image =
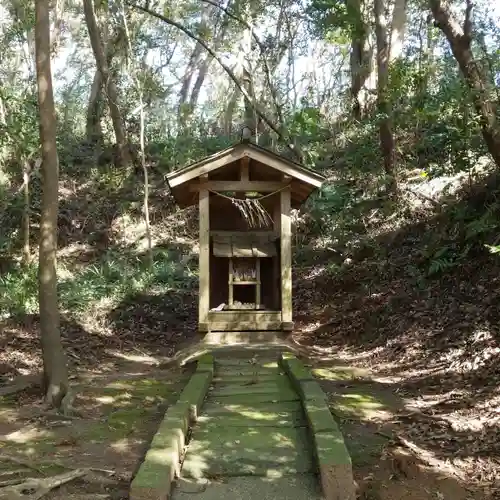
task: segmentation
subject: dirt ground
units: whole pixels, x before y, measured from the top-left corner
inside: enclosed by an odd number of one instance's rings
[[[331,252],[294,272],[294,294],[295,328],[291,340],[304,351],[318,369],[330,370],[342,366],[359,369],[365,375],[347,380],[324,381],[337,400],[331,410],[338,414],[347,436],[358,433],[365,436],[359,442],[366,442],[370,436],[378,439],[368,468],[355,463],[358,478],[367,488],[365,498],[397,499],[500,499],[500,270],[500,260],[480,253],[440,275],[428,277],[422,255],[426,234],[437,230],[430,221],[419,227],[411,226],[380,238],[375,254],[353,254],[352,261],[333,272],[327,271],[331,261]],[[366,412],[366,407],[375,400],[382,400],[375,411]],[[361,399],[346,396],[349,391],[363,395]],[[342,409],[347,409],[348,417],[343,420]]]
[[[425,424],[426,415],[419,412],[411,398],[401,396],[397,386],[390,378],[378,377],[371,371],[365,368],[345,365],[337,359],[312,362],[310,366],[328,396],[332,413],[336,416],[351,454],[360,500],[474,500],[500,498],[490,482],[473,482],[461,463],[455,464],[452,456],[444,458],[431,450],[411,435],[411,430]]]
[[[329,396],[332,411],[339,421],[352,457],[361,500],[491,500],[499,498],[498,453],[498,427],[484,426],[483,431],[471,432],[470,425],[480,425],[479,417],[485,415],[494,420],[498,407],[489,398],[480,413],[477,399],[489,385],[471,386],[476,398],[468,405],[463,392],[467,386],[445,378],[432,363],[427,363],[428,377],[422,377],[423,370],[413,371],[403,363],[391,363],[366,348],[357,351],[331,346],[303,344],[303,349],[316,376]],[[44,495],[43,500],[117,500],[127,498],[129,483],[167,406],[175,400],[189,375],[189,369],[158,368],[158,342],[120,345],[106,337],[99,339],[89,335],[90,342],[84,342],[79,347],[66,336],[65,342],[69,345],[71,382],[75,394],[74,415],[69,419],[54,415],[44,408],[39,389],[35,386],[10,397],[0,398],[0,488],[19,482],[20,478],[47,478],[77,470],[84,470],[86,474]],[[16,333],[0,356],[4,363],[0,387],[23,374],[36,373],[40,368],[40,360],[33,336],[25,326]],[[25,494],[6,498],[15,500],[34,498]],[[305,333],[300,334],[294,335],[296,341],[304,341]],[[3,329],[4,339],[8,337],[10,326]],[[466,421],[469,427],[460,427]]]
[[[43,495],[44,500],[93,500],[106,499],[117,500],[127,498],[129,483],[168,405],[175,400],[189,376],[188,371],[172,368],[161,370],[154,365],[149,357],[137,355],[128,359],[108,360],[101,371],[95,366],[80,370],[72,375],[72,389],[76,396],[73,404],[74,412],[69,419],[45,410],[38,388],[26,390],[11,397],[0,398],[0,487],[18,483],[20,478],[51,478],[59,474],[82,470],[82,476]],[[0,496],[1,500],[31,499],[36,491],[31,490],[20,496]]]

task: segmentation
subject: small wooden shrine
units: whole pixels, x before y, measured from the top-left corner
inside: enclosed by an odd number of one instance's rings
[[[292,269],[291,208],[298,208],[314,190],[320,187],[324,180],[322,176],[274,153],[249,142],[243,142],[169,174],[167,180],[174,198],[181,208],[199,203],[199,330],[208,331],[292,330]]]

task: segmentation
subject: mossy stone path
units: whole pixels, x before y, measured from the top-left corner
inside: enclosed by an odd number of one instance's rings
[[[279,367],[276,357],[253,356],[245,357],[216,357],[213,382],[203,405],[199,419],[193,431],[182,468],[182,477],[174,493],[174,498],[185,499],[188,489],[208,480],[207,487],[197,496],[200,500],[214,498],[220,495],[229,499],[257,498],[296,499],[311,499],[320,498],[317,483],[314,479],[315,468],[310,435],[299,397],[288,378]],[[280,483],[295,484],[295,488],[283,488]]]

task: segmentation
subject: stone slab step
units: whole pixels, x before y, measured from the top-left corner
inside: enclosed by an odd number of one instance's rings
[[[201,455],[187,455],[181,473],[182,477],[198,478],[207,477],[211,478],[219,476],[226,477],[257,476],[263,477],[292,475],[317,472],[314,463],[310,457],[296,453],[283,453],[279,455],[261,451],[258,457],[246,450],[238,454],[233,452],[221,452],[217,451],[209,457]]]
[[[206,408],[210,408],[216,405],[220,406],[223,405],[237,405],[250,403],[253,404],[259,404],[266,403],[270,404],[286,402],[300,401],[299,396],[294,391],[290,391],[285,394],[281,394],[277,392],[257,393],[251,394],[248,392],[244,394],[222,395],[214,395],[210,394],[204,404],[202,411]]]
[[[236,383],[224,385],[219,384],[211,387],[208,393],[209,397],[214,397],[240,395],[246,395],[251,396],[255,394],[276,394],[278,398],[282,396],[285,398],[292,397],[296,394],[288,378],[283,378],[272,381],[261,382],[249,384],[236,384]]]
[[[279,332],[261,331],[253,331],[249,332],[241,331],[228,331],[224,332],[210,332],[206,334],[203,341],[203,345],[211,346],[214,348],[221,348],[226,347],[235,351],[253,350],[259,347],[263,349],[273,347],[276,343],[277,347],[283,343]],[[287,348],[285,343],[282,348]]]
[[[246,402],[238,404],[233,404],[229,401],[227,404],[219,403],[214,403],[209,401],[205,403],[202,411],[202,415],[213,416],[224,414],[238,414],[245,415],[252,417],[269,414],[283,416],[292,413],[299,413],[303,411],[303,409],[300,401],[282,402],[271,404],[264,403]]]
[[[246,429],[226,429],[223,423],[217,428],[207,430],[200,427],[195,427],[192,432],[190,449],[198,449],[202,448],[206,445],[214,446],[218,445],[230,448],[270,448],[277,447],[294,449],[301,446],[310,444],[310,437],[307,427],[294,429],[277,429],[272,426],[260,428],[255,428],[249,425]]]
[[[266,374],[271,375],[284,372],[280,368],[276,366],[272,366],[268,367],[257,365],[223,365],[215,368],[215,377],[225,377],[230,376],[235,377],[239,375],[246,375],[254,373]]]
[[[240,367],[247,367],[258,366],[266,368],[278,368],[277,358],[262,358],[258,357],[252,358],[253,357],[245,358],[236,358],[230,357],[226,358],[218,357],[215,358],[215,364],[216,368],[219,367],[235,366]]]
[[[172,496],[172,500],[256,500],[318,500],[322,498],[317,478],[312,474],[302,474],[295,476],[261,478],[263,477],[236,477],[228,478],[223,481],[202,480],[198,482],[184,478],[178,480]]]
[[[266,427],[270,426],[277,427],[301,427],[307,425],[307,420],[302,410],[294,412],[276,413],[271,412],[261,413],[252,412],[254,413],[221,412],[209,415],[204,415],[198,418],[197,425],[203,429],[223,426],[230,427],[241,427],[245,428],[249,426],[262,426]]]
[[[258,371],[254,372],[249,371],[247,372],[232,372],[215,376],[212,380],[213,385],[217,386],[234,384],[245,385],[250,385],[250,383],[261,382],[271,382],[279,379],[288,378],[286,374],[275,371],[266,372],[264,371],[259,373]]]
[[[183,477],[209,477],[214,475],[231,476],[252,475],[263,476],[271,473],[292,474],[310,472],[314,471],[312,447],[308,429],[304,427],[296,428],[250,427],[245,430],[237,427],[223,427],[215,429],[204,430],[196,427],[188,448],[182,471]]]

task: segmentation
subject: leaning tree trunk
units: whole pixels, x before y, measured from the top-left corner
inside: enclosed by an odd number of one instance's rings
[[[88,103],[86,117],[86,133],[87,141],[91,144],[100,144],[103,136],[101,125],[102,103],[102,79],[100,71],[96,69],[94,76]]]
[[[472,4],[468,1],[463,29],[452,16],[442,0],[429,0],[429,4],[437,25],[444,33],[450,45],[452,52],[458,63],[461,71],[471,92],[474,106],[480,118],[482,134],[489,152],[496,164],[500,169],[500,126],[496,114],[497,99],[493,94],[493,86],[488,84],[480,65],[475,59],[471,47],[471,14]]]
[[[407,0],[395,0],[391,25],[390,46],[390,52],[389,59],[390,63],[397,61],[402,56],[404,40],[405,38],[407,23]]]
[[[374,0],[374,6],[375,24],[377,47],[377,67],[378,71],[377,90],[377,105],[380,118],[379,130],[381,151],[383,158],[384,170],[386,175],[388,192],[395,193],[397,189],[394,167],[395,160],[394,155],[395,147],[392,129],[391,108],[388,97],[389,59],[389,48],[383,0]]]
[[[179,124],[184,127],[190,112],[186,107],[186,103],[188,99],[189,92],[196,69],[198,68],[203,56],[203,47],[198,43],[197,43],[191,55],[184,77],[180,92],[178,108],[178,116]]]
[[[233,130],[233,120],[240,92],[236,87],[231,91],[230,97],[225,106],[225,110],[223,114],[222,120],[223,120],[222,128],[224,131],[225,136],[230,136]]]
[[[353,20],[350,58],[351,92],[353,103],[352,113],[355,119],[361,119],[364,113],[366,104],[362,91],[363,86],[369,74],[369,68],[371,57],[372,57],[368,50],[368,27],[363,18],[362,5],[361,0],[347,0],[347,6],[348,12]]]
[[[39,268],[39,299],[41,340],[44,368],[44,385],[47,403],[59,409],[68,391],[68,377],[66,361],[60,337],[56,265],[58,208],[58,158],[56,146],[56,117],[53,94],[50,55],[50,45],[49,0],[37,0],[35,11],[35,46],[40,126],[40,138],[42,158],[42,199],[40,229]]]
[[[189,108],[192,112],[196,107],[201,89],[213,59],[212,55],[206,55],[206,56],[200,66],[199,71],[191,92]],[[227,30],[228,24],[224,23],[214,39],[214,48],[219,49],[220,45],[224,40]]]
[[[4,103],[2,98],[0,94],[0,123],[1,125],[5,125],[6,123],[6,115]],[[0,89],[1,87],[1,81],[0,83]]]
[[[103,144],[104,135],[102,129],[101,120],[102,120],[104,104],[103,87],[103,82],[101,73],[98,68],[94,74],[94,76],[88,103],[86,117],[86,132],[87,142],[95,147],[95,154],[96,160],[100,153],[100,149]],[[116,46],[119,42],[121,35],[117,34],[106,46],[107,59],[106,59],[108,68],[110,67],[116,52]]]
[[[106,90],[108,106],[109,108],[114,130],[120,162],[124,166],[130,166],[130,155],[126,139],[125,129],[118,102],[118,91],[113,76],[110,71],[104,48],[98,26],[94,7],[93,0],[83,0],[85,18],[92,48],[96,62],[97,68],[101,75]]]

